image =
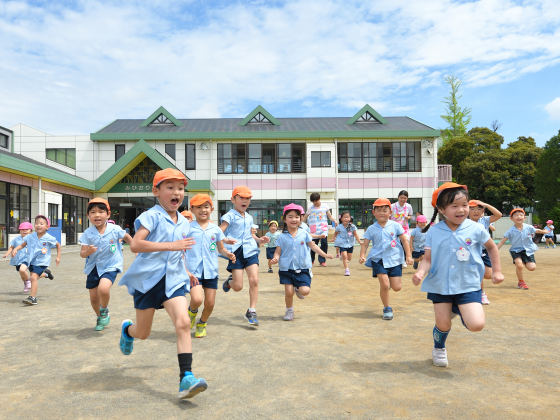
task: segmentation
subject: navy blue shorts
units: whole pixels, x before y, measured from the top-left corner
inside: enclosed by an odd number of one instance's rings
[[[97,269],[98,268],[94,267],[87,277],[86,284],[86,289],[93,289],[99,286],[100,279],[105,278],[111,281],[113,284],[118,274],[117,270],[107,272],[100,276],[99,277]]]
[[[482,256],[481,257],[483,262],[486,267],[492,268],[491,262],[488,254],[486,250],[483,250]]]
[[[35,273],[39,275],[39,276],[43,274],[43,272],[49,267],[47,266],[42,266],[34,265],[30,265],[28,268],[31,273]]]
[[[352,254],[353,252],[354,246],[348,248],[340,247],[339,248],[340,253],[345,252]]]
[[[198,278],[199,284],[204,288],[217,290],[218,286],[218,278],[212,279],[206,279]]]
[[[279,271],[280,284],[285,284],[292,285],[297,288],[304,286],[311,287],[311,278],[309,273],[309,269],[303,269],[298,273],[294,270],[290,269],[287,271]]]
[[[186,286],[179,287],[169,298],[165,292],[166,286],[165,275],[155,286],[146,293],[142,293],[136,290],[133,295],[134,299],[134,308],[142,310],[154,308],[155,310],[164,309],[163,303],[173,298],[181,296],[184,297],[186,293],[188,293]]]
[[[266,258],[269,260],[273,259],[275,251],[276,251],[276,247],[266,247]]]
[[[24,265],[22,264],[18,265],[15,266],[17,272],[19,272],[21,265]]]
[[[545,235],[544,237],[549,239],[553,239],[554,237],[554,235]]]
[[[231,273],[235,269],[244,269],[254,264],[259,265],[259,254],[258,252],[251,257],[245,258],[243,252],[243,248],[241,245],[234,253],[236,257],[236,262],[232,263],[230,259],[227,267],[227,271]]]
[[[393,267],[387,268],[383,267],[383,260],[379,260],[378,262],[371,261],[373,273],[373,277],[377,277],[378,274],[386,274],[389,278],[396,277],[402,277],[402,265],[398,265]]]
[[[482,288],[481,290],[452,295],[443,295],[435,293],[427,293],[427,299],[432,301],[434,304],[439,303],[451,303],[454,305],[459,305],[471,303],[475,302],[482,304],[481,300],[482,292]]]
[[[422,256],[425,255],[425,251],[423,250],[421,251],[412,251],[412,258],[414,259],[418,259]]]
[[[536,261],[534,255],[527,255],[525,250],[519,252],[511,251],[510,249],[510,256],[511,254],[513,260],[513,264],[515,264],[515,260],[520,257],[523,263],[524,264],[525,264],[529,262],[536,263]]]

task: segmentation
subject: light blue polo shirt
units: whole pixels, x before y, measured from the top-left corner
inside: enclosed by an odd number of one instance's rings
[[[418,252],[423,251],[425,246],[427,231],[426,233],[422,233],[422,229],[423,228],[417,227],[411,232],[411,239],[413,250],[413,251]]]
[[[235,244],[231,245],[226,244],[225,246],[229,251],[233,253],[241,246],[243,247],[243,257],[248,258],[258,253],[259,249],[255,240],[252,236],[251,228],[254,223],[252,217],[247,211],[244,218],[236,209],[232,209],[222,217],[222,220],[229,224],[224,233],[227,238],[238,240]]]
[[[509,240],[511,244],[510,251],[520,252],[525,250],[527,255],[532,255],[538,250],[538,246],[533,242],[533,236],[536,232],[536,229],[532,226],[528,224],[523,224],[523,227],[521,231],[514,226],[511,227],[503,236]]]
[[[133,296],[135,289],[144,294],[152,289],[165,275],[165,289],[167,297],[171,296],[176,290],[189,283],[182,251],[159,251],[161,252],[140,253],[119,281],[119,285],[126,285],[129,293]],[[156,205],[139,216],[135,221],[136,232],[142,226],[150,232],[146,238],[147,241],[156,242],[171,242],[188,238],[190,229],[188,220],[177,212],[178,218],[176,225],[169,215],[160,205]]]
[[[350,248],[354,246],[355,240],[354,232],[357,230],[356,226],[349,222],[347,227],[344,227],[343,224],[339,224],[334,231],[338,233],[334,243],[334,247]]]
[[[306,231],[306,232],[310,234],[310,229],[308,224],[304,222],[301,222],[300,224],[300,228],[301,228]]]
[[[372,268],[372,261],[377,262],[382,259],[384,268],[389,268],[397,266],[405,262],[404,251],[398,235],[404,234],[404,230],[401,225],[389,219],[383,229],[377,222],[370,226],[364,234],[364,238],[372,242],[372,248],[369,253],[366,260],[365,265]]]
[[[90,274],[95,267],[99,276],[101,276],[107,272],[116,271],[120,274],[123,270],[123,262],[122,247],[119,240],[124,238],[126,232],[119,226],[107,223],[105,227],[105,231],[102,236],[94,225],[86,229],[79,240],[79,243],[85,246],[93,245],[98,248],[97,251],[87,257],[85,263],[84,274]]]
[[[425,292],[446,295],[455,295],[480,290],[480,283],[486,270],[481,257],[482,251],[482,245],[490,239],[490,235],[480,223],[467,219],[453,232],[443,220],[431,227],[427,233],[425,249],[431,249],[431,268],[420,289]],[[459,261],[457,254],[461,247],[468,250],[470,254],[467,261]]]
[[[313,240],[310,234],[301,228],[298,228],[295,239],[289,232],[283,232],[277,240],[276,245],[281,248],[281,252],[278,264],[280,271],[296,270],[303,269],[308,269],[312,267],[310,251],[309,245],[307,244]]]
[[[36,232],[34,232],[22,238],[23,242],[26,242],[28,251],[27,256],[28,265],[41,266],[49,266],[51,261],[51,248],[56,248],[57,241],[54,237],[47,233],[44,234],[43,237],[39,238]]]
[[[10,265],[15,266],[23,264],[27,264],[27,247],[24,247],[17,252],[15,257],[11,257],[10,261]],[[11,241],[9,245],[15,249],[15,248],[20,245],[24,242],[23,238],[20,236],[18,236]]]
[[[214,279],[219,278],[218,271],[218,258],[217,241],[223,241],[225,236],[221,229],[213,223],[209,223],[205,231],[195,220],[190,225],[189,237],[194,237],[196,243],[190,250],[186,250],[186,264],[189,271],[198,278],[201,279],[204,272],[204,279]]]
[[[270,232],[268,232],[264,235],[270,238],[270,242],[266,244],[265,243],[265,247],[270,248],[276,248],[276,242],[278,238],[282,233],[280,230],[278,230],[273,234]]]

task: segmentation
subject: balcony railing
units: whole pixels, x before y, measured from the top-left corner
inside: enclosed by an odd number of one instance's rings
[[[439,165],[438,163],[438,182],[448,182],[452,181],[452,165]]]

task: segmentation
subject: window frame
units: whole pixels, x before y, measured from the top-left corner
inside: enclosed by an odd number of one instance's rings
[[[0,133],[0,147],[4,149],[9,150],[10,148],[10,136],[7,135],[3,133]],[[2,139],[4,139],[6,144],[5,146],[1,143],[3,143]]]
[[[48,217],[50,221],[51,225],[49,226],[54,227],[58,227],[58,204],[50,203],[48,203]],[[55,216],[57,217],[52,218],[53,214],[57,215]],[[54,212],[52,211],[54,208]]]
[[[76,170],[76,148],[47,148],[49,149],[45,149],[46,153],[46,159],[50,161],[69,168],[75,170]],[[73,149],[74,153],[74,166],[70,166],[68,163],[68,151]],[[48,153],[51,149],[55,151],[55,160],[53,160],[48,157]],[[64,162],[66,163],[62,163],[58,161],[59,153],[63,153],[64,155]]]
[[[115,162],[119,160],[126,152],[126,146],[123,144],[115,144]],[[119,157],[119,153],[118,148],[122,148],[122,153]]]
[[[174,143],[170,143],[172,144],[165,144],[165,145],[164,149],[166,154],[172,158],[174,160],[176,160],[176,144]],[[168,150],[169,147],[169,152]]]
[[[217,173],[220,174],[269,174],[273,173],[277,174],[288,173],[307,173],[306,157],[307,151],[305,143],[218,143],[217,148]],[[257,144],[260,146],[260,158],[254,157],[250,157],[250,147]],[[290,147],[288,156],[284,157],[279,157],[279,147],[287,145]],[[259,172],[249,169],[257,164],[250,165],[250,161],[256,161],[260,159]],[[290,169],[279,171],[280,161]],[[294,148],[301,148],[301,156],[294,155]],[[231,171],[225,171],[226,167],[231,167]],[[229,153],[224,152],[229,147]],[[289,165],[284,162],[289,160]],[[300,170],[294,170],[294,168],[300,168]]]
[[[185,143],[185,170],[196,170],[196,144],[189,143]],[[188,157],[189,147],[192,146],[193,160],[192,158],[193,166],[191,167],[188,166],[189,159]]]
[[[338,143],[337,152],[337,167],[339,173],[363,173],[386,172],[422,172],[421,145],[421,141],[403,142],[394,141],[390,142],[383,142],[342,142]],[[357,144],[360,144],[358,156],[354,153],[351,157],[349,152],[351,144],[354,152]],[[397,165],[397,159],[405,164]],[[373,162],[376,168],[371,170]],[[402,155],[403,146],[405,154]],[[373,151],[376,156],[371,156]],[[399,156],[397,156],[397,148]],[[365,145],[367,145],[367,152]]]
[[[311,167],[316,168],[332,167],[331,166],[331,152],[329,151],[311,151],[310,155],[311,157]],[[313,158],[314,154],[319,154],[319,165],[314,165],[313,162]],[[325,161],[328,162],[328,165],[322,163]]]

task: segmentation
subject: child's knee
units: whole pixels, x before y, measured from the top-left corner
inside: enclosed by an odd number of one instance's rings
[[[298,288],[299,293],[304,296],[305,296],[309,295],[310,291],[310,288],[305,286],[303,287]]]
[[[531,264],[527,264],[526,267],[528,271],[535,271],[536,269],[536,265],[533,263],[529,263]]]
[[[237,282],[231,281],[230,284],[231,289],[232,289],[236,292],[238,292],[242,290],[243,288],[243,282]]]
[[[187,316],[181,316],[176,319],[175,326],[176,331],[178,334],[182,333],[186,333],[185,332],[190,334],[191,324],[190,318]]]
[[[476,321],[470,321],[469,323],[465,323],[469,331],[473,332],[477,332],[482,331],[485,325],[485,324],[484,320],[478,320]]]
[[[258,287],[259,281],[258,275],[254,275],[256,276],[249,276],[248,280],[249,282],[250,287]]]
[[[395,292],[399,292],[402,288],[402,284],[395,284],[397,285],[392,285],[391,289]]]

